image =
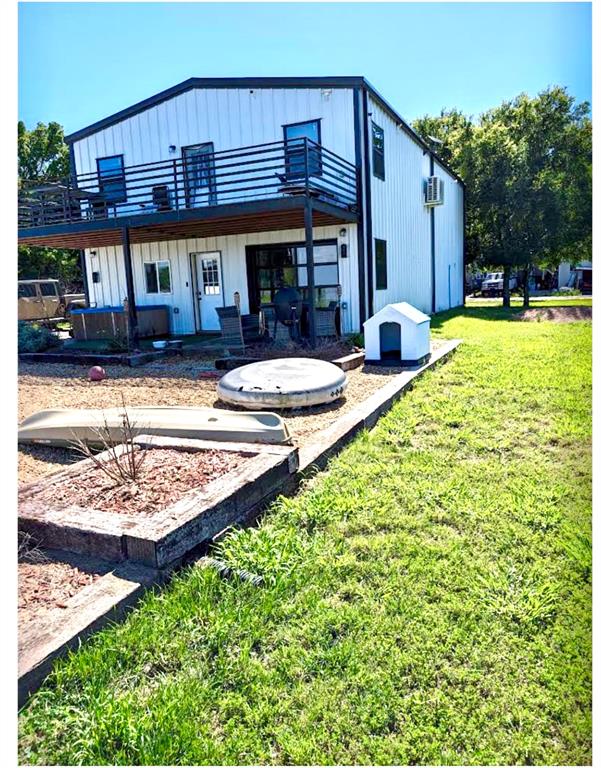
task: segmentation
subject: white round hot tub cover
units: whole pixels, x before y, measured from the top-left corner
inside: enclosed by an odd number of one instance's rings
[[[219,398],[227,403],[239,405],[252,410],[267,408],[292,408],[312,406],[332,402],[341,397],[348,384],[346,374],[334,364],[325,361],[308,358],[282,358],[253,363],[237,368],[224,375],[218,383],[217,390]]]

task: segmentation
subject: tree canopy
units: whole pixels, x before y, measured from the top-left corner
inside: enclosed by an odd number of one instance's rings
[[[64,141],[63,128],[57,122],[39,123],[33,130],[28,130],[23,122],[18,122],[18,163],[19,185],[25,182],[34,182],[55,179],[68,176],[70,172],[68,148]],[[47,277],[58,278],[67,286],[74,287],[81,285],[81,276],[78,251],[62,249],[27,246],[18,246],[18,275],[20,279],[43,278]]]
[[[591,257],[592,229],[592,127],[588,102],[577,104],[564,87],[552,87],[533,97],[523,94],[484,113],[476,120],[456,110],[443,110],[438,117],[426,116],[414,122],[414,127],[423,138],[466,182],[466,228],[468,261],[476,261],[480,267],[503,267],[508,275],[510,269],[524,269],[527,274],[532,266],[553,267],[565,260],[574,262]]]

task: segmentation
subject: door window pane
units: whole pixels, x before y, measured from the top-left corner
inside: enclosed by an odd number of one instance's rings
[[[314,266],[315,282],[315,286],[324,285],[336,285],[338,281],[338,266],[334,264],[333,265],[321,266]]]
[[[312,140],[308,143],[307,152],[308,175],[320,175],[322,171],[321,154],[318,146],[321,142],[320,120],[314,120],[296,124],[284,126],[286,174],[287,179],[304,178],[305,174],[305,138]]]
[[[183,148],[182,153],[184,164],[186,203],[187,207],[192,207],[202,204],[215,204],[216,200],[214,156],[214,147],[212,142],[195,146]]]
[[[314,244],[313,255],[314,264],[325,263],[337,263],[338,257],[338,248],[336,243],[330,243],[326,244]],[[306,249],[303,245],[296,248],[297,254],[297,264],[306,264]]]
[[[113,203],[122,202],[126,200],[126,187],[124,169],[123,154],[97,159],[97,166],[99,181],[99,189],[106,201]]]
[[[203,289],[205,295],[220,295],[219,263],[217,258],[202,258],[202,265]]]

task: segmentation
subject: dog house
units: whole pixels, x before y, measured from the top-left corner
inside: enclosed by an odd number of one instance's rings
[[[420,365],[430,357],[430,317],[406,302],[387,305],[364,323],[365,351],[365,364],[394,365]]]

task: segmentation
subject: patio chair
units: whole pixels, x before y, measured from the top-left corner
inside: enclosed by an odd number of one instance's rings
[[[316,324],[316,337],[338,337],[338,331],[336,323],[338,308],[338,303],[332,300],[327,308],[316,308],[315,312]]]
[[[243,333],[241,316],[238,308],[234,305],[216,309],[219,320],[223,343],[224,347],[229,351],[240,351],[244,352],[245,346]]]

